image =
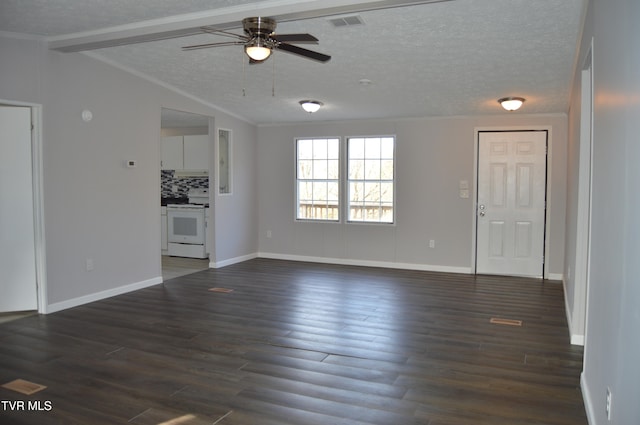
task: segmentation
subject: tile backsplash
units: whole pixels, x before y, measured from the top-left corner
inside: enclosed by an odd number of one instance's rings
[[[185,177],[175,178],[175,170],[161,170],[161,195],[163,198],[174,197],[187,197],[189,189],[196,188],[209,188],[209,177]]]

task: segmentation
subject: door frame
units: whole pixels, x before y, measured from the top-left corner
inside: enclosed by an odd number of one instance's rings
[[[0,97],[0,104],[12,107],[29,107],[31,110],[31,120],[32,124],[31,141],[32,172],[34,227],[35,269],[36,275],[37,309],[38,313],[43,314],[48,313],[48,300],[47,293],[45,232],[43,184],[44,180],[43,173],[43,154],[42,131],[42,105],[32,103],[1,99]]]
[[[531,126],[508,126],[474,127],[474,139],[473,188],[473,199],[471,212],[472,228],[471,269],[473,274],[477,274],[477,219],[478,171],[479,149],[479,134],[482,132],[510,132],[533,131],[547,131],[546,183],[545,188],[546,193],[545,220],[543,279],[562,279],[554,274],[550,274],[548,265],[550,246],[550,213],[551,207],[550,196],[550,192],[552,177],[552,161],[553,143],[552,126],[548,125],[535,125]]]

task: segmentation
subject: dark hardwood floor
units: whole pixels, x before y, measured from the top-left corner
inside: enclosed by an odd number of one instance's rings
[[[33,316],[0,325],[0,385],[18,378],[47,386],[46,390],[27,396],[0,387],[0,424],[98,424],[339,425],[375,424],[386,425],[503,425],[587,425],[579,384],[583,349],[569,344],[561,283],[518,278],[477,276],[317,264],[258,259],[216,270],[208,270],[168,280],[164,284],[45,316]],[[493,318],[522,320],[522,326],[491,324]],[[25,401],[24,410],[11,410],[8,401]],[[227,288],[234,292],[213,292],[211,288]]]

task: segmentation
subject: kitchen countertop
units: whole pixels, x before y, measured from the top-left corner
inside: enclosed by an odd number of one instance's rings
[[[161,206],[165,206],[169,204],[188,204],[190,200],[186,197],[162,197],[161,200]]]
[[[172,198],[168,197],[170,198],[161,198],[161,206],[164,207],[171,204],[180,204],[178,205],[190,204],[188,198]],[[210,207],[209,203],[205,203],[207,204],[202,204],[206,209]],[[197,204],[197,205],[201,205],[201,204]]]

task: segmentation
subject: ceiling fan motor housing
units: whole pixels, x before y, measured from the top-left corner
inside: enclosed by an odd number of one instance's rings
[[[243,23],[244,31],[249,37],[261,36],[265,38],[269,36],[274,32],[277,25],[276,21],[274,19],[263,17],[252,17],[243,19]]]

